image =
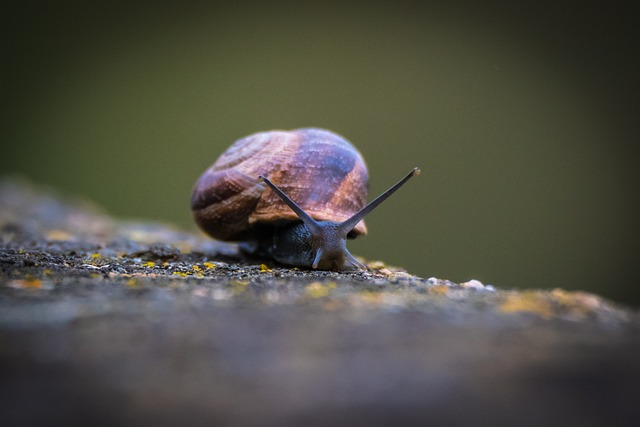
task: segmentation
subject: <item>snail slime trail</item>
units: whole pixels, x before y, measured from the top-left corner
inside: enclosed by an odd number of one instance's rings
[[[346,247],[346,239],[366,234],[365,216],[420,171],[416,167],[397,183],[367,205],[368,172],[363,157],[353,145],[343,138],[327,130],[308,128],[289,131],[273,131],[254,134],[238,140],[221,155],[215,163],[200,176],[192,192],[191,206],[195,221],[208,235],[220,240],[241,242],[255,255],[269,258],[279,263],[297,267],[339,271],[367,268],[350,254]]]

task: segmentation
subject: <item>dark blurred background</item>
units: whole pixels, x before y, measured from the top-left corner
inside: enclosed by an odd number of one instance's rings
[[[117,217],[168,221],[193,230],[188,201],[195,178],[234,140],[257,131],[315,126],[341,133],[362,151],[370,168],[370,197],[377,195],[417,164],[424,172],[367,219],[371,234],[349,246],[355,254],[404,266],[412,273],[461,281],[473,278],[505,288],[562,288],[588,290],[628,304],[640,305],[639,233],[636,146],[639,141],[638,6],[633,2],[375,2],[176,2],[60,1],[4,1],[2,7],[2,105],[0,175],[16,174],[96,201]]]

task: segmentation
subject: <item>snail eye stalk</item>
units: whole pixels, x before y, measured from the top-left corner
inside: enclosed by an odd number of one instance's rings
[[[371,212],[415,175],[420,175],[421,171],[418,167],[414,167],[407,175],[364,207],[358,212],[348,219],[340,224],[341,231],[346,235],[349,232],[367,215]]]

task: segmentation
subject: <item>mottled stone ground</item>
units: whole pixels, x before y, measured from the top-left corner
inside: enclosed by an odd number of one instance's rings
[[[379,426],[394,425],[630,425],[639,419],[638,390],[640,386],[640,317],[637,312],[613,304],[593,294],[555,290],[514,291],[495,289],[475,281],[459,284],[436,278],[424,279],[375,261],[369,271],[347,274],[290,270],[264,261],[245,259],[233,245],[221,244],[162,224],[117,221],[85,201],[70,199],[15,179],[0,181],[0,421],[4,425],[226,425],[243,426],[320,425]]]

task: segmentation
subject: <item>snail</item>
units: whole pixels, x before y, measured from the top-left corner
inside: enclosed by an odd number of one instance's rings
[[[368,172],[362,156],[354,146],[343,138],[329,131],[315,128],[307,128],[288,131],[274,131],[257,133],[238,140],[221,155],[216,162],[201,175],[194,187],[191,199],[191,207],[195,221],[202,230],[212,237],[220,240],[241,242],[241,247],[252,254],[269,258],[281,264],[298,267],[337,271],[367,268],[346,249],[346,239],[367,233],[363,218],[411,178],[421,171],[415,167],[402,179],[367,205]]]

